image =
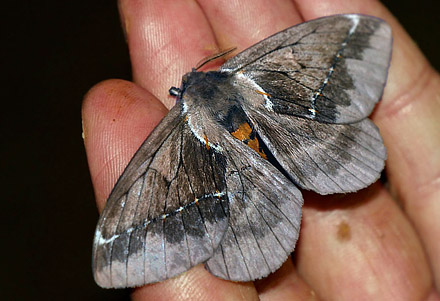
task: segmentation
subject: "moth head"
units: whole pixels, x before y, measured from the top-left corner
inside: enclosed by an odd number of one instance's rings
[[[195,68],[193,68],[191,72],[186,73],[182,78],[182,82],[180,88],[179,88],[172,86],[169,90],[169,94],[178,98],[179,99],[181,98],[183,94],[187,87],[198,81],[202,78],[204,77],[202,72],[197,72]]]

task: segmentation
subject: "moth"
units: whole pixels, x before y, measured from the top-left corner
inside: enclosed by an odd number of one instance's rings
[[[383,93],[391,56],[392,38],[390,26],[378,18],[355,14],[324,17],[294,26],[269,37],[245,50],[223,64],[218,71],[202,72],[192,71],[184,75],[180,88],[171,88],[169,92],[177,98],[176,104],[140,147],[117,182],[99,219],[93,245],[93,270],[96,283],[105,288],[134,287],[165,280],[180,274],[201,262],[214,276],[233,281],[250,281],[264,277],[277,270],[293,251],[299,234],[303,199],[299,188],[323,194],[353,192],[366,187],[377,180],[384,166],[386,151],[378,129],[368,117]]]

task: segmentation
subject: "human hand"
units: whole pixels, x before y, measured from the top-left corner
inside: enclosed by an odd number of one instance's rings
[[[111,80],[100,83],[87,94],[83,108],[85,143],[99,210],[101,211],[113,185],[138,147],[175,102],[168,94],[169,87],[180,84],[182,75],[191,70],[199,60],[219,50],[235,46],[240,51],[268,36],[294,24],[326,15],[354,12],[377,16],[385,20],[392,26],[394,39],[393,57],[385,93],[372,118],[380,129],[388,150],[387,171],[390,187],[388,191],[378,183],[355,194],[322,197],[306,192],[300,240],[295,251],[295,263],[289,260],[276,272],[265,279],[251,283],[236,283],[219,279],[210,274],[200,265],[173,279],[135,289],[132,294],[134,300],[183,299],[275,299],[298,300],[318,298],[331,299],[418,300],[439,297],[433,286],[440,290],[440,139],[440,81],[439,77],[400,26],[379,2],[356,0],[320,1],[316,0],[278,1],[251,0],[236,1],[128,1],[120,1],[121,18],[126,29],[132,64],[134,83],[118,80]]]

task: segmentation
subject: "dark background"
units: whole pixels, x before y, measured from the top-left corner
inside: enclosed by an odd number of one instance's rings
[[[3,5],[2,48],[2,94],[1,161],[2,191],[0,207],[2,228],[0,299],[5,300],[128,300],[128,291],[101,289],[94,283],[91,272],[91,248],[96,222],[98,218],[81,135],[81,118],[80,113],[82,98],[89,88],[99,81],[110,78],[130,79],[130,65],[127,47],[120,27],[116,1],[103,0],[87,1],[18,1]],[[438,2],[429,0],[414,1],[404,0],[390,0],[384,2],[403,24],[438,70],[440,66],[439,49],[440,27]]]

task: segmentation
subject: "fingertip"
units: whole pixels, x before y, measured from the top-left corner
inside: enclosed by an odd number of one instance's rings
[[[130,82],[121,80],[106,80],[96,85],[85,95],[82,108],[83,135],[92,181],[94,185],[98,208],[102,209],[106,199],[111,189],[131,157],[142,142],[168,111],[163,104],[147,91]]]
[[[173,107],[174,101],[168,98],[168,88],[181,82],[182,75],[190,70],[202,58],[212,54],[217,49],[216,42],[205,16],[196,1],[121,1],[119,7],[121,16],[127,37],[128,46],[130,50],[130,57],[132,64],[133,78],[136,83],[152,92],[157,97],[169,108]]]
[[[251,282],[235,282],[219,279],[212,275],[201,264],[194,267],[188,271],[174,278],[169,279],[165,281],[141,287],[134,290],[131,298],[136,301],[147,300],[208,300],[212,301],[217,300],[258,300],[258,296],[256,290]]]
[[[302,278],[297,272],[290,255],[289,258],[278,270],[271,274],[266,278],[256,281],[255,285],[261,300],[318,300],[319,298],[314,291]]]
[[[295,4],[289,1],[271,1],[269,6],[268,1],[260,0],[224,1],[213,1],[199,0],[198,2],[208,19],[221,50],[231,47],[237,47],[238,51],[237,53],[265,38],[273,34],[297,23],[301,22],[301,17],[295,8]]]

